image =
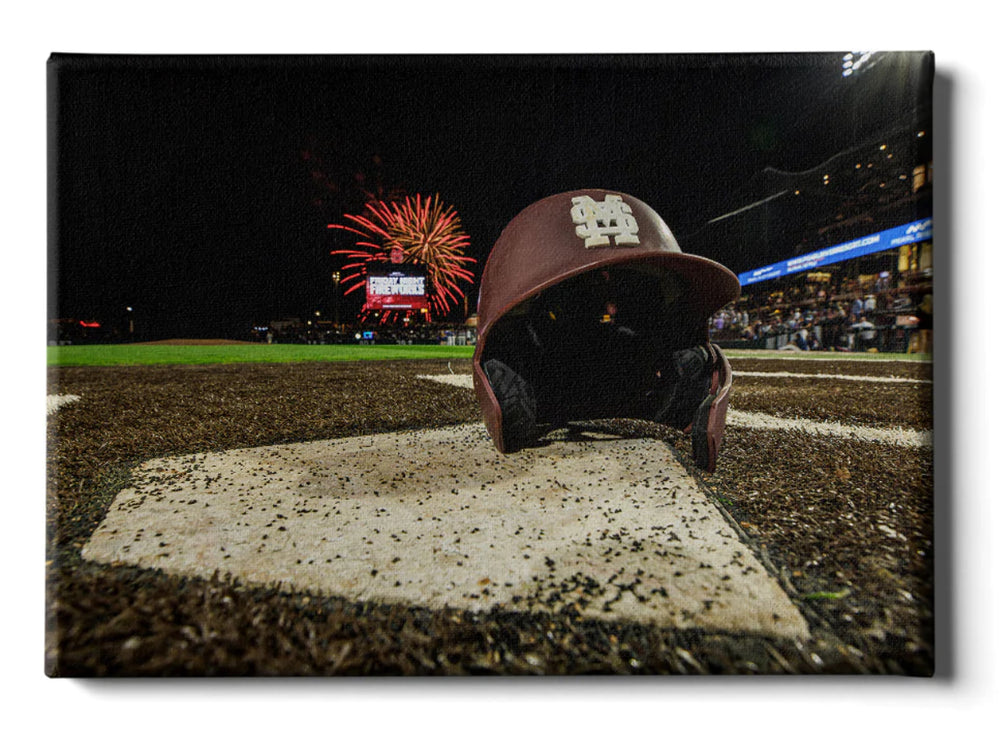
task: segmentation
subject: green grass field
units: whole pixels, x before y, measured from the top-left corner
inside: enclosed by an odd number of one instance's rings
[[[71,367],[76,366],[168,365],[217,364],[259,362],[268,363],[443,359],[467,359],[473,356],[474,346],[404,345],[375,345],[371,346],[345,345],[242,344],[238,345],[124,345],[78,345],[47,348],[47,366]]]
[[[52,366],[109,366],[171,364],[178,365],[244,363],[333,362],[438,359],[470,359],[475,351],[473,346],[406,345],[302,345],[286,344],[272,345],[258,344],[222,345],[124,345],[79,345],[47,348],[47,365]],[[731,358],[759,358],[849,360],[874,361],[885,360],[930,361],[932,356],[925,354],[874,353],[787,352],[759,350],[727,350],[726,355]]]

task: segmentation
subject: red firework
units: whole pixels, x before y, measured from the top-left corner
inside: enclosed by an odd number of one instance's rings
[[[328,228],[341,229],[357,236],[353,249],[335,250],[330,254],[345,256],[349,262],[342,267],[346,274],[340,282],[346,286],[345,295],[365,286],[370,269],[394,263],[422,265],[427,269],[428,297],[434,310],[444,316],[465,294],[458,282],[473,282],[473,273],[466,266],[475,263],[475,258],[463,256],[470,239],[462,229],[461,222],[453,207],[444,205],[436,193],[433,198],[418,196],[414,198],[407,196],[401,201],[374,201],[367,204],[362,215],[344,214],[347,224],[329,224]]]

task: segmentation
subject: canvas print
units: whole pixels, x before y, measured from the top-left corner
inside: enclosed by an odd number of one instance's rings
[[[934,674],[932,52],[834,51],[794,54],[415,56],[121,56],[54,53],[48,61],[49,270],[47,400],[46,673],[52,677],[824,674]]]

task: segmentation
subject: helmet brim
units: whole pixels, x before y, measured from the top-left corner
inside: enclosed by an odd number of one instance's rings
[[[480,342],[477,347],[475,361],[480,358],[484,342],[495,322],[519,304],[555,285],[582,274],[604,268],[628,265],[641,265],[659,272],[676,275],[686,283],[690,311],[700,313],[707,319],[711,314],[738,298],[740,291],[739,280],[734,273],[715,261],[696,255],[680,253],[649,253],[638,255],[624,251],[610,252],[603,258],[584,265],[556,273],[530,290],[509,298],[506,304],[489,312],[491,319],[479,327]]]

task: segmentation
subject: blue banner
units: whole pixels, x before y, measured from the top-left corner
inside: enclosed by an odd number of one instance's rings
[[[848,242],[833,246],[811,253],[739,274],[740,285],[744,286],[798,272],[815,268],[913,243],[930,240],[932,236],[932,219],[925,219],[895,227]]]

